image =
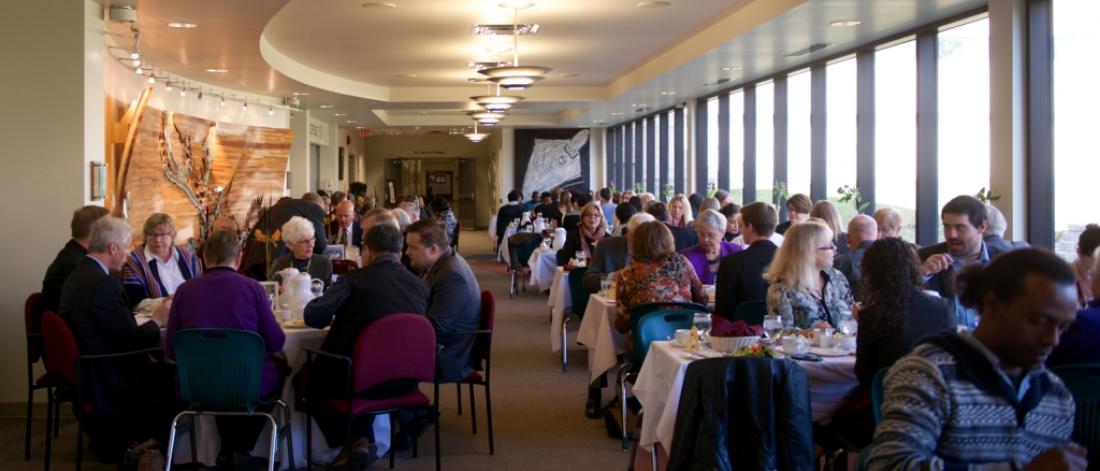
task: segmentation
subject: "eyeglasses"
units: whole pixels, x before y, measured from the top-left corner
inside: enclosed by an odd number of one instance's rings
[[[153,238],[164,237],[173,237],[174,235],[173,233],[169,232],[156,232],[158,233],[153,233],[149,234],[149,237]]]
[[[830,245],[816,248],[819,251],[836,251],[837,247],[836,247],[835,243],[831,243]]]

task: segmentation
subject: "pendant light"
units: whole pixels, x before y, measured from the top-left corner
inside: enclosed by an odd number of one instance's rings
[[[536,66],[520,66],[518,50],[518,7],[514,11],[513,34],[513,61],[511,66],[496,67],[479,70],[479,73],[487,76],[489,80],[509,90],[522,90],[539,81],[543,80],[552,69],[548,67]]]
[[[477,143],[488,137],[490,135],[487,133],[479,133],[477,129],[478,122],[477,124],[476,120],[474,126],[474,131],[471,133],[467,133],[463,135],[472,142]]]

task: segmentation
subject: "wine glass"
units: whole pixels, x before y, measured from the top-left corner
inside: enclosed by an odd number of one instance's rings
[[[771,343],[778,343],[778,338],[784,327],[782,318],[778,315],[767,315],[764,319],[763,326],[766,337]]]
[[[693,325],[699,332],[702,340],[709,338],[712,322],[712,318],[710,313],[695,313],[693,317]]]

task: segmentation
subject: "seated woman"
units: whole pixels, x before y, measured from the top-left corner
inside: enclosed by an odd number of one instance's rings
[[[721,214],[726,217],[727,223],[723,240],[727,242],[733,242],[740,234],[740,224],[738,219],[741,207],[734,203],[723,206],[720,210]]]
[[[186,329],[205,328],[236,329],[255,332],[263,338],[268,357],[265,361],[260,390],[264,398],[280,393],[282,381],[289,369],[281,355],[285,340],[285,336],[273,314],[264,290],[258,282],[236,272],[241,259],[241,245],[239,236],[231,230],[219,229],[209,235],[204,246],[204,260],[208,269],[206,273],[182,284],[176,292],[169,313],[164,348],[168,358],[175,359],[173,339],[177,331]],[[234,417],[220,416],[216,418],[222,446],[218,459],[219,469],[231,462],[238,470],[250,460],[250,452],[266,424],[264,417]]]
[[[580,210],[582,206],[580,203],[581,198],[581,194],[572,194],[567,191],[562,191],[562,198],[569,197],[568,204],[559,205],[559,210],[562,214],[561,221],[561,227],[568,231],[575,231],[580,224],[582,219]]]
[[[1074,364],[1091,364],[1100,363],[1100,350],[1095,348],[1097,341],[1100,337],[1100,299],[1094,298],[1086,304],[1085,308],[1078,310],[1075,322],[1061,335],[1059,343],[1049,356],[1046,362],[1048,367]],[[1100,255],[1100,248],[1094,254],[1095,260],[1091,269],[1091,294],[1100,293]]]
[[[830,229],[834,236],[834,243],[837,248],[835,255],[845,255],[849,253],[847,235],[843,230],[841,219],[838,209],[833,203],[826,200],[822,200],[814,204],[810,213],[810,217],[821,219]]]
[[[724,235],[727,228],[727,220],[719,211],[708,209],[702,211],[694,222],[694,227],[699,239],[699,244],[691,247],[681,252],[690,262],[702,284],[711,285],[715,283],[715,279],[721,259],[728,255],[739,252],[742,248],[736,244],[724,241]]]
[[[313,253],[315,241],[315,231],[312,224],[306,219],[299,216],[294,216],[281,227],[282,239],[291,253],[277,258],[273,261],[272,268],[274,280],[281,282],[283,278],[277,273],[287,267],[292,267],[309,274],[312,278],[320,279],[327,288],[331,280],[333,270],[331,262],[327,257]]]
[[[862,386],[869,387],[874,374],[880,369],[888,367],[911,350],[918,340],[926,336],[955,328],[956,320],[949,312],[943,298],[925,293],[922,289],[923,279],[919,271],[920,263],[913,246],[898,238],[888,238],[874,242],[866,251],[861,264],[861,277],[865,292],[865,306],[859,310],[859,328],[857,332],[857,351],[855,371]]]
[[[632,262],[616,273],[616,312],[614,324],[619,333],[628,334],[631,328],[629,314],[632,308],[641,304],[657,302],[696,302],[702,304],[707,301],[702,289],[702,285],[690,263],[684,256],[675,252],[673,238],[670,230],[662,222],[655,221],[642,224],[628,234],[630,250],[632,254]]]
[[[453,248],[457,235],[458,223],[450,204],[447,200],[441,197],[436,197],[431,202],[431,210],[435,218],[444,223],[449,243]]]
[[[1089,223],[1079,236],[1077,251],[1077,257],[1071,264],[1077,280],[1078,301],[1081,306],[1087,306],[1094,298],[1096,291],[1092,289],[1093,276],[1091,271],[1098,257],[1097,250],[1100,246],[1100,226]]]
[[[607,235],[607,225],[604,219],[603,212],[599,205],[595,203],[589,203],[580,211],[581,221],[576,229],[568,233],[564,244],[556,254],[558,266],[564,266],[575,258],[576,252],[583,252],[589,261],[595,251],[595,245]]]
[[[173,245],[176,234],[172,217],[163,213],[154,213],[147,218],[143,226],[143,243],[140,249],[131,251],[122,270],[122,282],[125,287],[132,311],[145,298],[159,298],[173,295],[178,287],[186,281],[200,274],[201,270],[198,258],[188,249]]]
[[[692,206],[685,195],[679,193],[668,202],[669,221],[669,225],[676,227],[690,227],[693,220],[693,213]]]
[[[802,329],[835,326],[841,315],[850,313],[853,301],[849,285],[844,275],[833,267],[836,248],[832,232],[821,220],[813,218],[804,222],[792,225],[765,276],[769,284],[766,299],[768,315],[781,315],[784,325]]]

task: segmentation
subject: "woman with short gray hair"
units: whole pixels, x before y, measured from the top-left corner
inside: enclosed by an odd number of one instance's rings
[[[140,248],[131,252],[122,270],[122,281],[126,289],[131,308],[135,308],[145,298],[159,298],[173,295],[176,289],[187,280],[191,279],[201,274],[201,266],[196,255],[186,247],[175,245],[176,230],[171,216],[164,213],[154,213],[147,218],[142,226],[143,240]]]
[[[684,250],[682,254],[690,261],[702,283],[706,285],[714,284],[717,272],[722,258],[728,255],[739,252],[742,248],[738,245],[724,240],[727,224],[725,216],[713,209],[708,209],[701,212],[694,222],[694,227],[699,239],[699,244]]]
[[[308,273],[313,278],[321,279],[327,289],[331,279],[333,270],[331,262],[327,257],[313,253],[315,242],[315,229],[310,221],[300,216],[294,216],[281,227],[281,238],[290,253],[277,258],[272,265],[272,278],[276,281],[282,282],[282,277],[277,272],[287,268],[296,268],[301,272]]]

